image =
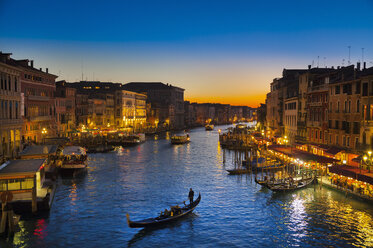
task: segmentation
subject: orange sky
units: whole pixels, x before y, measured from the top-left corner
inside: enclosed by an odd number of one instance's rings
[[[212,97],[208,96],[204,97],[185,97],[186,101],[202,103],[217,103],[243,106],[247,106],[255,108],[259,106],[261,102],[262,103],[265,103],[266,92],[262,93],[264,94],[247,95],[227,96],[220,96]]]

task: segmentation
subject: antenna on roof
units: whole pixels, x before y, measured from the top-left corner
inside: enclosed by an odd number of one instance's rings
[[[324,67],[326,68],[327,67],[326,64],[326,57],[323,57],[324,61]]]
[[[83,68],[83,59],[81,62],[81,71],[82,77],[82,81],[84,81]]]
[[[360,48],[362,49],[362,61],[360,62],[364,63],[364,48]]]
[[[319,56],[317,56],[317,68],[319,68]]]
[[[342,59],[342,66],[344,66],[345,60],[346,59]]]
[[[351,62],[350,63],[350,58],[351,46],[349,45],[348,47],[349,51],[348,64],[349,66]]]

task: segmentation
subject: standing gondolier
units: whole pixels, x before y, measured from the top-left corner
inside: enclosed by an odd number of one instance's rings
[[[194,190],[193,192],[192,188],[190,188],[189,195],[188,195],[190,203],[191,204],[192,204],[194,196]]]

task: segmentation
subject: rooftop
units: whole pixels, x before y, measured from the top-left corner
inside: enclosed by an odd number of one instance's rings
[[[39,155],[46,155],[55,153],[57,150],[57,146],[55,145],[33,145],[25,148],[20,154],[20,156],[24,156]]]
[[[47,159],[30,159],[26,160],[12,160],[5,163],[0,166],[0,177],[3,175],[7,174],[28,173],[36,173],[40,168],[46,160]]]

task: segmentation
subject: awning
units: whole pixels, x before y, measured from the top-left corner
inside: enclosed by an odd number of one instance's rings
[[[335,159],[327,157],[316,155],[299,149],[291,147],[289,147],[281,145],[270,145],[272,146],[268,146],[268,149],[276,151],[285,154],[285,155],[305,161],[311,161],[325,164],[340,161]]]
[[[360,181],[368,183],[373,185],[373,173],[368,173],[368,171],[363,169],[361,171],[360,168],[352,166],[344,165],[334,165],[336,166],[329,167],[329,172],[348,177],[359,180]]]

